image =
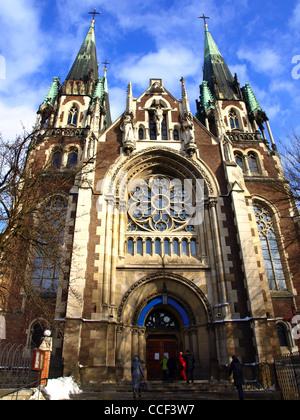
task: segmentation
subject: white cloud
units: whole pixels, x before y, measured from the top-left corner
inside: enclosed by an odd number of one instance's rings
[[[298,3],[295,8],[293,12],[292,16],[289,22],[290,27],[293,29],[299,30],[300,20],[300,3]]]
[[[2,135],[4,140],[14,140],[17,135],[22,134],[24,128],[27,132],[31,132],[34,125],[37,117],[36,112],[32,108],[25,106],[6,107],[5,105],[0,103],[0,131]]]
[[[200,59],[189,50],[184,48],[179,45],[170,45],[167,47],[162,48],[155,52],[151,52],[140,57],[131,57],[125,62],[121,63],[115,71],[126,82],[132,81],[133,84],[145,90],[147,88],[150,78],[161,78],[165,80],[165,87],[171,91],[178,88],[180,79],[183,76],[187,77],[196,75],[200,68]]]
[[[271,76],[272,75],[280,74],[284,69],[282,61],[282,57],[276,52],[272,49],[267,47],[265,48],[261,48],[251,51],[249,48],[245,49],[240,49],[237,54],[240,60],[247,60],[257,72],[264,73]]]

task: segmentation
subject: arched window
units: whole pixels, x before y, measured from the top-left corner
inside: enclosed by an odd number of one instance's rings
[[[230,113],[229,111],[229,116],[230,126],[232,130],[240,130],[240,125],[238,115],[236,111],[237,110],[231,109]]]
[[[150,131],[150,140],[156,140],[157,138],[157,133],[156,126],[155,115],[154,111],[149,111],[149,115]]]
[[[169,255],[170,253],[170,241],[167,239],[165,239],[164,242],[164,253],[165,255]]]
[[[62,156],[63,156],[61,151],[60,150],[56,150],[53,155],[52,158],[52,163],[54,168],[56,169],[60,169],[62,165]]]
[[[151,239],[147,239],[146,242],[146,253],[147,255],[151,255],[152,253],[152,243]]]
[[[188,242],[185,238],[183,241],[182,239],[182,254],[187,255],[188,255]]]
[[[70,125],[77,126],[79,111],[79,109],[75,106],[73,106],[70,110],[68,116],[68,125]]]
[[[29,344],[31,348],[39,348],[41,344],[42,340],[44,336],[44,332],[46,329],[46,325],[44,321],[42,321],[36,320],[32,325],[30,331],[30,337]]]
[[[142,255],[143,253],[143,244],[142,239],[138,239],[137,242],[137,254]]]
[[[179,255],[179,243],[178,239],[174,239],[173,242],[173,252],[175,255]]]
[[[175,141],[179,140],[179,133],[178,129],[174,129],[174,139]]]
[[[270,290],[287,290],[286,282],[281,259],[278,242],[273,219],[269,211],[265,208],[255,204],[254,208],[260,237],[260,241],[265,265],[266,272],[269,284]]]
[[[191,254],[193,255],[197,255],[197,244],[195,239],[192,239],[191,242]]]
[[[161,136],[162,140],[168,140],[167,126],[166,115],[165,113],[163,116],[163,120],[161,126]]]
[[[42,294],[46,294],[52,296],[56,294],[59,282],[61,268],[63,245],[67,207],[66,201],[63,196],[53,196],[41,210],[39,215],[38,228],[39,235],[37,238],[35,248],[35,257],[32,269],[32,282],[33,288]]]
[[[257,156],[253,153],[249,153],[248,156],[248,161],[249,169],[251,173],[259,173],[259,168],[257,160]]]
[[[132,239],[128,239],[127,246],[127,253],[133,255],[134,248],[133,245],[133,241]]]
[[[143,140],[144,138],[144,129],[143,128],[139,128],[139,140]]]
[[[72,168],[77,165],[78,159],[78,153],[77,149],[73,149],[68,155],[67,164],[67,168]]]
[[[288,343],[287,332],[285,327],[282,323],[278,323],[276,326],[279,340],[281,348],[282,347],[288,347]]]
[[[237,153],[235,153],[235,161],[237,165],[241,168],[243,172],[245,172],[244,161],[243,156],[241,154]]]
[[[155,242],[155,254],[160,255],[161,253],[161,243],[160,239],[156,239]]]

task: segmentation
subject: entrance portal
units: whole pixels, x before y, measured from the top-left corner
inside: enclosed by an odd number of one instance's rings
[[[172,356],[176,362],[178,355],[178,341],[176,336],[172,336],[166,337],[166,335],[149,335],[147,341],[147,368],[148,380],[161,380],[162,376],[161,361],[165,354],[168,359]]]
[[[145,326],[148,334],[147,343],[147,366],[148,380],[162,380],[162,373],[161,362],[164,356],[168,359],[172,357],[176,361],[178,358],[178,334],[180,327],[178,319],[177,321],[176,312],[170,305],[167,311],[166,306],[159,304],[148,316],[145,322]]]

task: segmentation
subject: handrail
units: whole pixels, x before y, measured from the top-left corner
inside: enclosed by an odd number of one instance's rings
[[[48,378],[40,378],[40,379],[31,383],[27,384],[24,386],[17,389],[12,390],[4,394],[0,395],[0,400],[3,398],[16,393],[17,394],[16,399],[18,398],[18,393],[21,391],[29,388],[40,386],[42,381],[48,381]]]

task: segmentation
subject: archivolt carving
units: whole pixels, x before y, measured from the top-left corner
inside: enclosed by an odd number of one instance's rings
[[[136,310],[132,319],[133,323],[134,326],[138,323],[138,319],[141,312],[144,307],[151,301],[156,298],[161,296],[161,294],[159,293],[154,293],[154,294],[147,296],[140,304],[136,309]],[[191,326],[196,324],[196,320],[194,314],[190,305],[177,296],[173,295],[174,294],[169,293],[169,297],[174,299],[176,301],[180,302],[180,303],[184,308],[188,314],[191,322]]]
[[[128,157],[120,159],[117,167],[113,166],[108,172],[107,177],[110,181],[107,189],[111,194],[111,191],[115,191],[117,196],[124,191],[119,191],[119,186],[116,182],[120,175],[125,172],[130,173],[130,179],[138,173],[154,164],[161,164],[186,177],[200,178],[204,179],[207,189],[207,194],[210,196],[217,196],[218,192],[212,176],[210,174],[208,169],[202,162],[194,160],[173,149],[166,147],[158,147],[156,146],[145,149],[141,152],[137,152]],[[159,161],[159,159],[164,159],[163,161]]]
[[[168,273],[167,275],[162,271],[158,271],[160,272],[153,273],[141,279],[130,287],[125,294],[118,309],[118,322],[121,323],[123,315],[124,308],[130,296],[137,288],[146,283],[149,282],[166,277],[173,280],[181,282],[194,291],[194,292],[199,298],[202,302],[204,306],[208,316],[210,322],[214,321],[213,320],[213,312],[209,302],[205,295],[201,290],[194,282],[174,273]],[[149,296],[145,299],[149,299]],[[138,312],[138,308],[136,312]]]

